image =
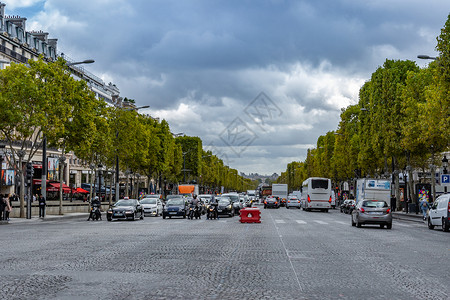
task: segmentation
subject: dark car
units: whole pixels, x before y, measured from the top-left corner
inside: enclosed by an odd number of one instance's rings
[[[279,208],[280,206],[280,201],[278,197],[274,197],[270,196],[271,197],[267,197],[264,202],[264,208]]]
[[[135,199],[121,199],[109,208],[107,212],[107,221],[111,221],[115,219],[120,220],[127,220],[144,219],[144,213],[143,208],[139,201]]]
[[[218,205],[217,210],[219,215],[227,215],[231,217],[232,217],[235,215],[234,211],[235,211],[233,207],[233,203],[231,199],[227,197],[219,197],[217,198],[218,202]]]
[[[181,198],[182,197],[179,197],[175,198],[171,198],[167,200],[163,209],[163,220],[167,217],[171,218],[174,216],[180,216],[184,218],[186,218],[187,212],[187,207],[185,199]]]

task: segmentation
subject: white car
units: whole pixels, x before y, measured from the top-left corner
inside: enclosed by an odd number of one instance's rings
[[[444,232],[448,232],[450,227],[450,194],[444,194],[436,198],[429,211],[428,220],[428,229],[432,229],[436,226],[440,226]]]
[[[299,210],[301,206],[301,203],[300,198],[299,200],[297,196],[288,196],[288,198],[286,204],[286,208],[289,209],[291,207],[297,207]]]
[[[144,211],[144,215],[157,216],[161,216],[163,211],[163,208],[161,200],[157,198],[145,198],[141,200],[140,201]]]

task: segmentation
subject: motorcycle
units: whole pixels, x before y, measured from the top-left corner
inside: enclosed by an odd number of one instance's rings
[[[207,213],[207,219],[216,219],[218,218],[217,211],[217,204],[210,204],[212,205],[208,206]]]
[[[98,220],[102,220],[100,208],[98,205],[94,204],[91,206],[90,213],[88,220],[89,221],[90,219],[98,221]]]
[[[189,208],[189,212],[188,219],[189,219],[193,220],[195,216],[195,219],[197,219],[201,218],[200,214],[200,210],[199,206],[192,206]]]

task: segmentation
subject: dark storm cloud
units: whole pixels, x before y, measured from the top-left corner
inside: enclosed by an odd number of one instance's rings
[[[359,88],[386,59],[414,59],[418,53],[434,54],[435,39],[445,22],[450,9],[450,0],[430,0],[425,4],[418,0],[380,0],[368,1],[346,0],[296,1],[270,0],[253,1],[249,0],[215,1],[203,0],[178,1],[162,0],[157,1],[137,0],[68,1],[49,0],[39,2],[35,8],[41,11],[34,15],[27,15],[29,29],[45,30],[58,39],[59,50],[76,59],[94,58],[97,62],[87,68],[95,74],[116,84],[124,97],[135,99],[139,105],[151,105],[148,113],[168,120],[173,131],[201,137],[206,144],[225,146],[219,135],[236,118],[242,118],[258,136],[245,151],[246,159],[236,158],[237,165],[231,165],[241,171],[270,173],[284,169],[288,159],[301,160],[309,146],[315,144],[318,136],[336,128],[339,120],[340,108],[357,102]],[[245,117],[245,108],[261,92],[265,92],[283,111],[282,118],[272,120],[264,132]],[[266,154],[267,164],[261,164],[254,158]],[[11,13],[22,14],[19,8]],[[22,11],[30,14],[30,7]]]

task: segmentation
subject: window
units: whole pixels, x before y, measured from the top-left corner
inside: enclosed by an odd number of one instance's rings
[[[328,180],[326,179],[312,179],[311,184],[312,189],[317,189],[319,188],[324,189],[328,189]]]

